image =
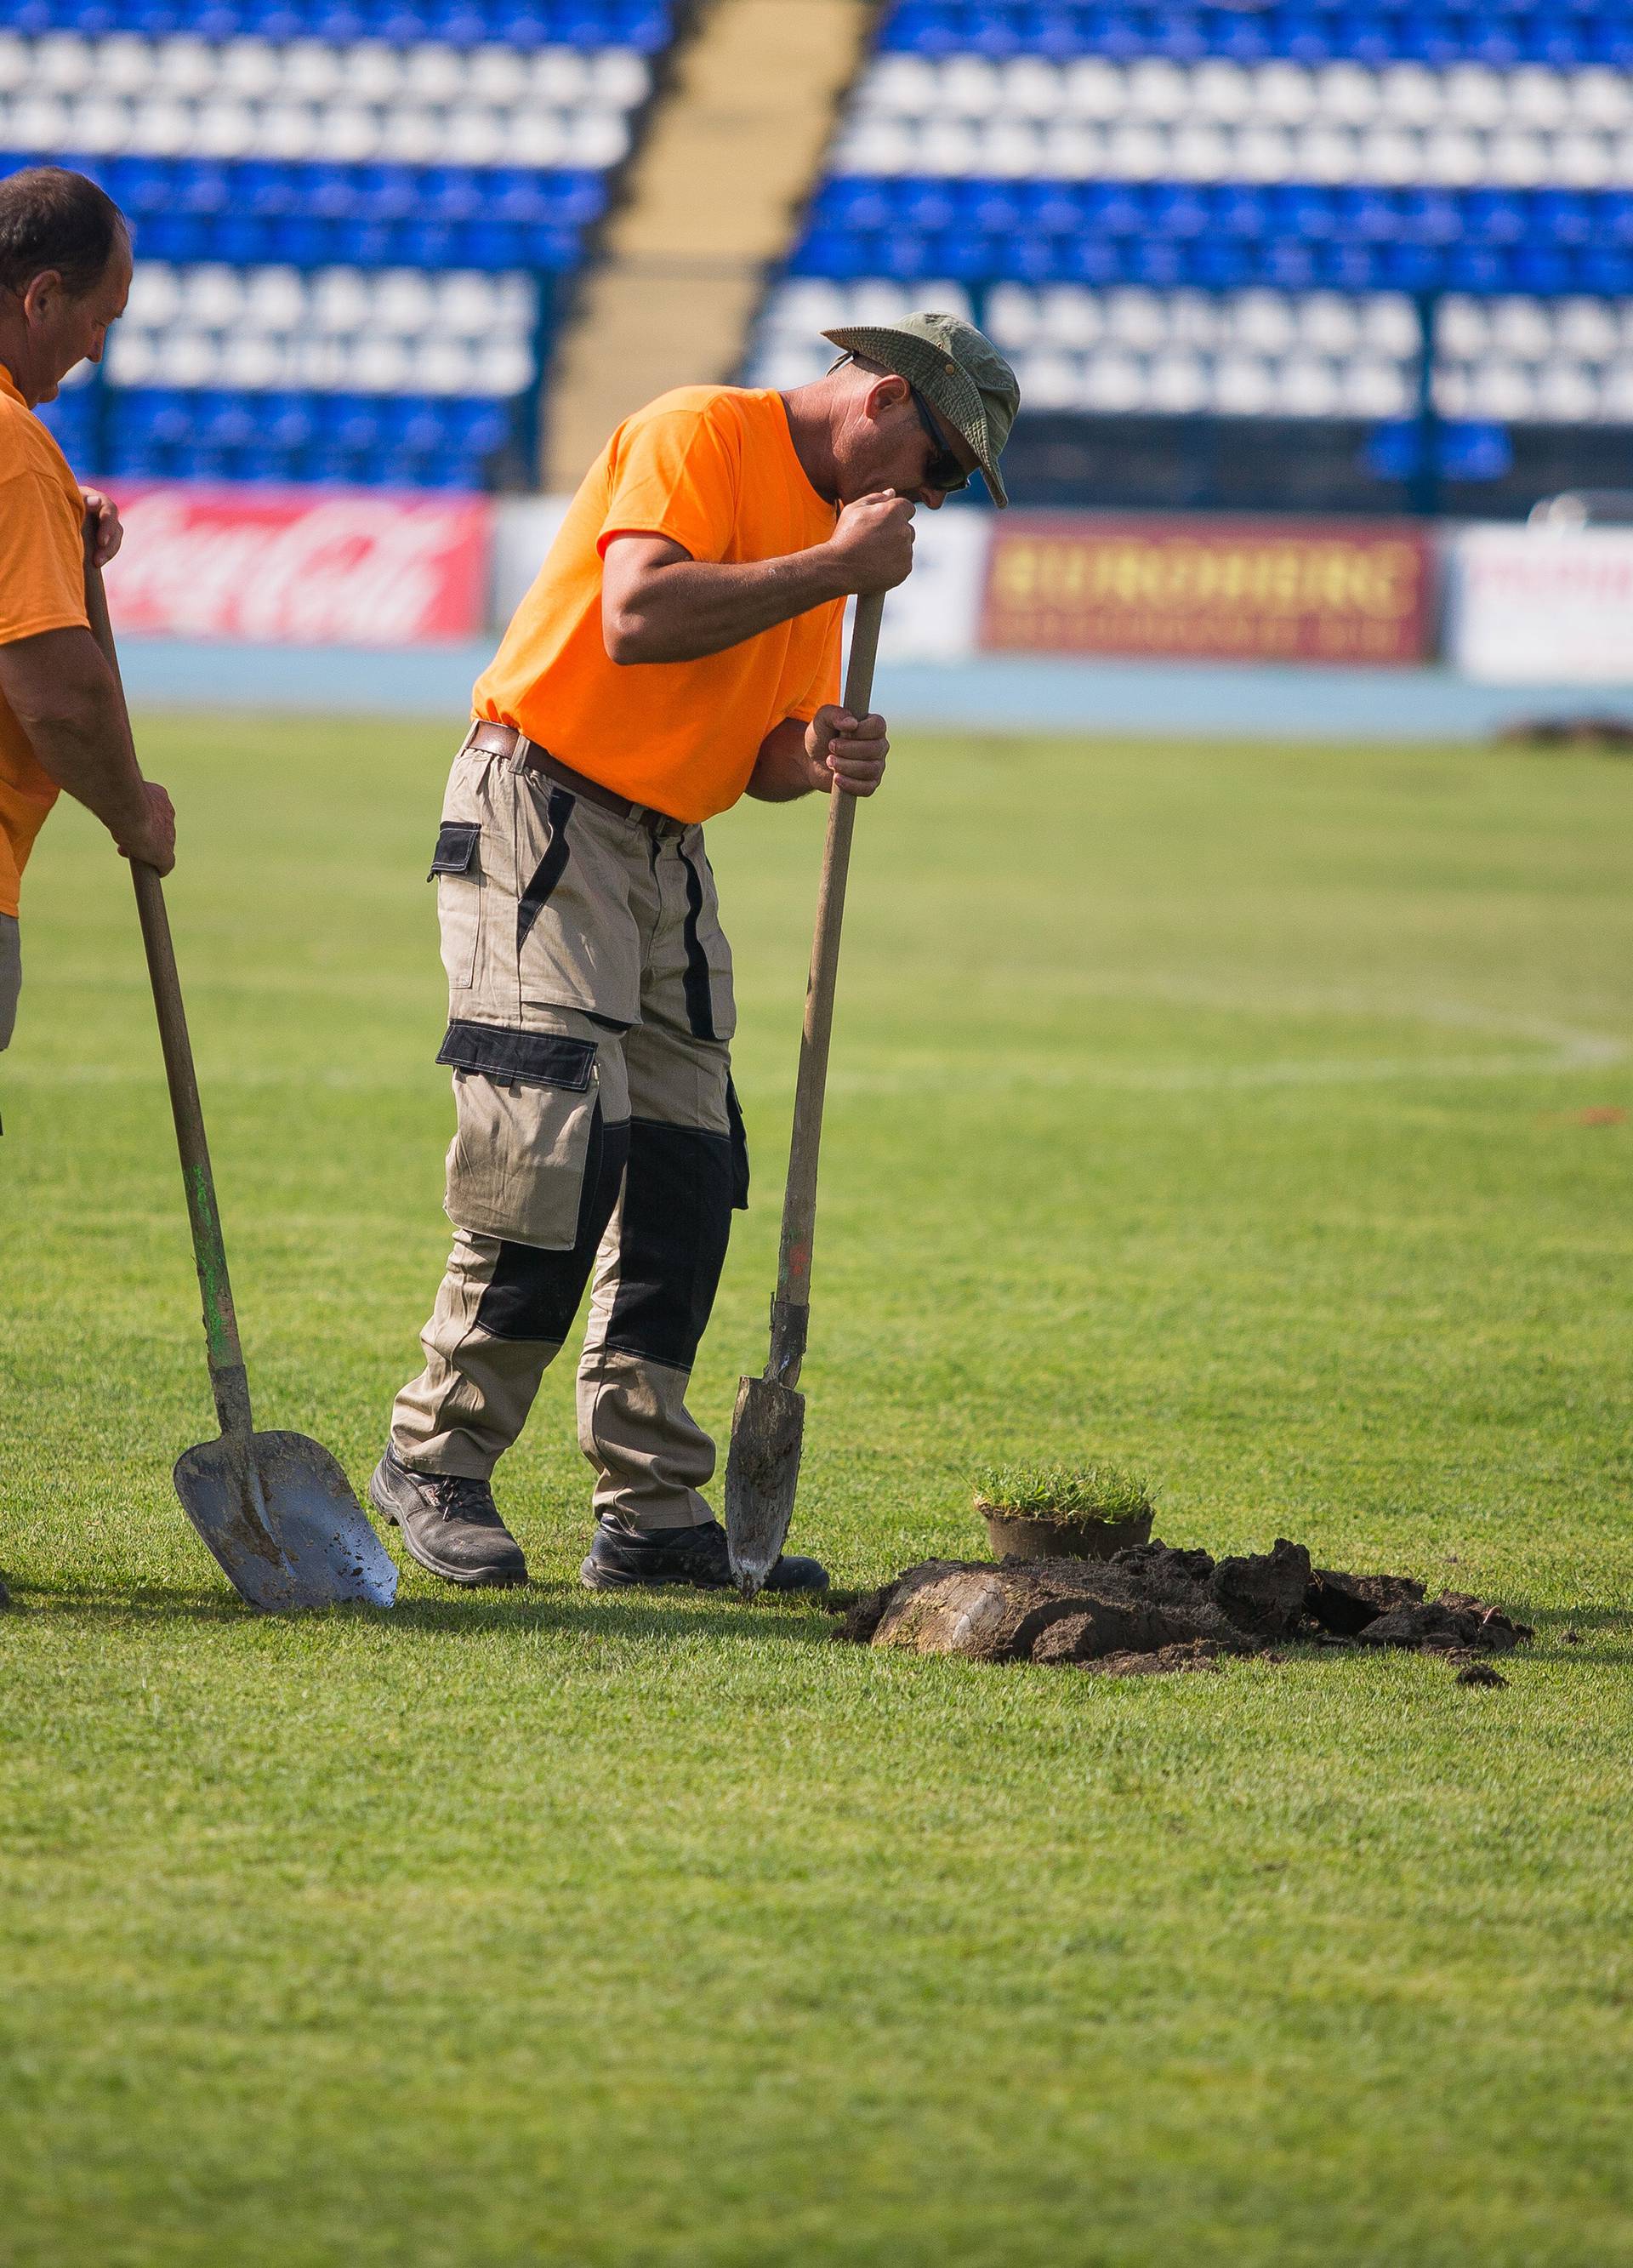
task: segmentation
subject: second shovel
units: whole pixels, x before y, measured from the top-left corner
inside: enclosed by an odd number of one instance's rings
[[[734,1410],[725,1487],[725,1522],[732,1573],[744,1596],[759,1592],[780,1555],[791,1521],[802,1451],[805,1397],[796,1390],[806,1344],[819,1156],[845,892],[857,797],[832,789],[803,1029],[780,1246],[777,1285],[772,1308],[769,1361],[761,1377],[742,1377]],[[843,696],[846,710],[857,719],[869,713],[884,598],[880,592],[858,599]]]

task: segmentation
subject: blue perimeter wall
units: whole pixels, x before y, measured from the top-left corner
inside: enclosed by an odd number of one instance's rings
[[[1444,668],[1355,670],[1008,657],[955,663],[880,665],[875,705],[895,724],[982,732],[1331,741],[1481,740],[1517,719],[1592,715],[1633,718],[1633,687],[1476,685]],[[495,640],[388,651],[210,644],[129,637],[121,642],[121,671],[133,707],[442,718],[456,738],[467,715],[470,688],[492,655]]]

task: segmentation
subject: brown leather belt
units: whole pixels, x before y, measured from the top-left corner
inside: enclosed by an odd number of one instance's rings
[[[646,827],[655,833],[682,832],[685,824],[656,809],[635,803],[565,765],[513,726],[479,719],[471,725],[464,747],[482,753],[510,757],[555,782],[577,798],[623,819]]]

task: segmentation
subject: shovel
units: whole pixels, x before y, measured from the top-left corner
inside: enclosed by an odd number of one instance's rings
[[[806,1344],[820,1145],[844,899],[857,798],[835,787],[831,792],[800,1052],[768,1366],[761,1377],[741,1377],[733,1417],[725,1487],[725,1522],[732,1574],[745,1598],[757,1594],[781,1554],[792,1516],[802,1448],[805,1397],[796,1390]],[[857,718],[868,714],[885,594],[876,592],[857,600],[844,695],[846,711]]]
[[[255,1432],[188,1036],[159,874],[134,858],[130,865],[159,1027],[202,1300],[209,1366],[221,1438],[188,1449],[175,1464],[173,1480],[182,1508],[235,1588],[254,1608],[270,1611],[359,1601],[388,1607],[394,1600],[397,1574],[336,1460],[317,1442],[295,1433]],[[90,626],[123,695],[101,577],[93,559],[94,519],[86,518],[85,592]]]

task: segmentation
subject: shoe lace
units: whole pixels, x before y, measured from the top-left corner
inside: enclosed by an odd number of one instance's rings
[[[717,1522],[709,1522],[680,1531],[680,1549],[686,1556],[714,1565],[727,1558],[727,1543],[725,1532]]]
[[[445,1516],[489,1521],[497,1516],[489,1483],[464,1476],[445,1476],[438,1478],[436,1492],[438,1506]]]

